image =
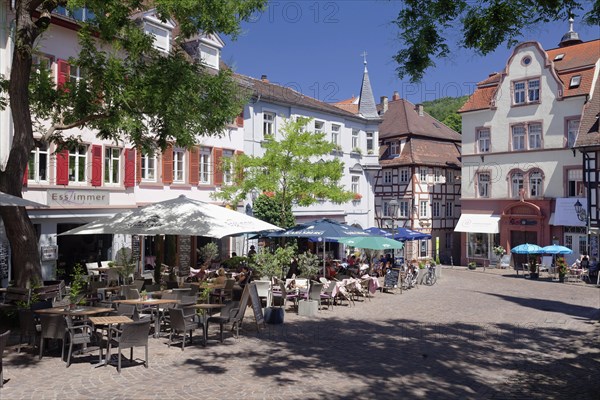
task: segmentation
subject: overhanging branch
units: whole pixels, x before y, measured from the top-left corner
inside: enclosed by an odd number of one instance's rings
[[[53,135],[55,131],[62,131],[82,126],[87,123],[103,119],[109,117],[109,113],[102,113],[98,114],[90,115],[86,117],[68,124],[54,124],[51,126],[43,137],[43,140],[46,141]]]

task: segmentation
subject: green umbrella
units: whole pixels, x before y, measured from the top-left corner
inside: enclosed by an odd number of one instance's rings
[[[381,236],[369,236],[367,237],[357,237],[339,238],[338,241],[347,245],[363,249],[383,250],[392,249],[400,249],[403,247],[403,243],[399,241]]]

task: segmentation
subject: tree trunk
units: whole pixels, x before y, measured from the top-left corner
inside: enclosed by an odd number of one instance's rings
[[[34,145],[32,127],[32,122],[29,105],[29,87],[33,44],[37,36],[37,30],[28,11],[29,1],[17,2],[15,46],[13,56],[9,86],[9,94],[14,130],[11,148],[5,170],[0,172],[0,190],[15,196],[22,197],[22,183],[29,155]],[[4,227],[11,246],[13,270],[17,287],[26,287],[41,280],[41,267],[36,232],[24,207],[0,207],[0,214],[4,223]]]

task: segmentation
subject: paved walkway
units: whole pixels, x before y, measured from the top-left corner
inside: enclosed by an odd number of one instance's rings
[[[323,311],[311,319],[287,312],[285,325],[271,326],[257,334],[248,311],[244,334],[237,340],[229,336],[222,345],[214,339],[204,348],[199,344],[187,346],[184,353],[177,347],[166,348],[166,338],[150,339],[150,368],[139,365],[124,368],[120,376],[114,366],[91,368],[98,356],[79,358],[67,369],[59,356],[46,356],[40,361],[29,351],[18,354],[12,346],[4,355],[5,385],[0,391],[0,399],[203,399],[315,399],[370,398],[486,399],[596,399],[600,390],[600,313],[600,290],[592,285],[574,285],[517,278],[505,270],[470,271],[457,267],[443,270],[441,279],[435,286],[415,288],[400,294],[377,293],[372,299]],[[143,358],[143,350],[135,350],[134,356]],[[211,338],[217,339],[217,331],[210,331]]]

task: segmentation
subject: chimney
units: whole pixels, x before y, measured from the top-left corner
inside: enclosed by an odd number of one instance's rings
[[[269,83],[268,82],[270,81],[267,79],[267,75],[266,74],[262,74],[264,75],[261,75],[261,81]]]
[[[420,103],[415,106],[415,111],[417,111],[419,116],[421,116],[421,118],[424,114],[423,104]]]
[[[388,97],[386,96],[381,96],[380,98],[381,110],[381,114],[385,114],[387,112],[388,108]]]
[[[400,97],[398,91],[394,91],[392,99],[392,101],[400,100]]]

